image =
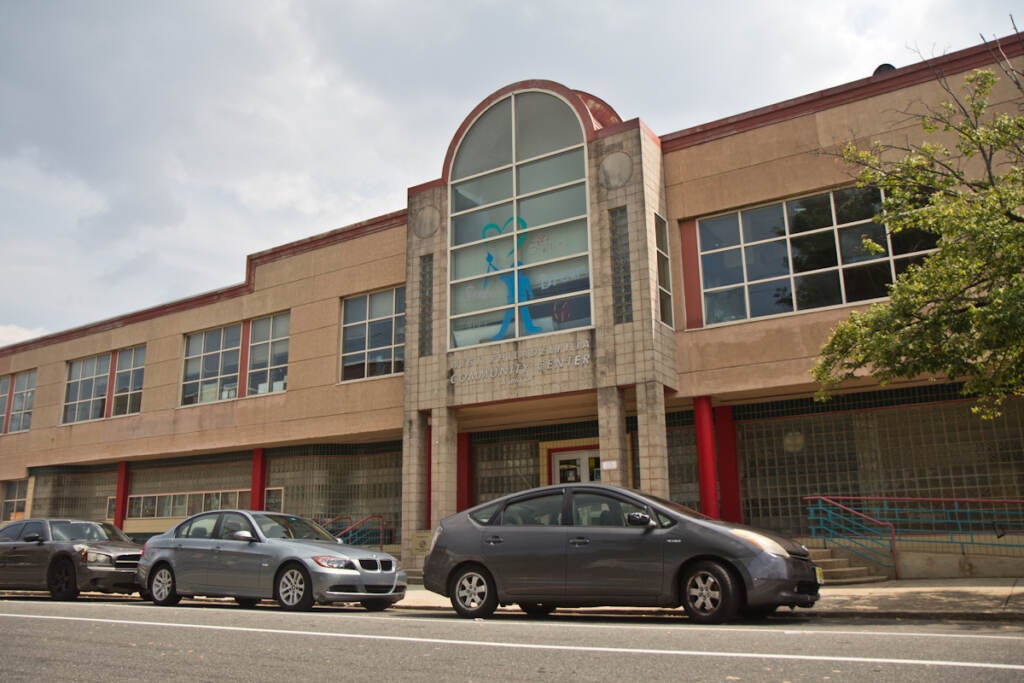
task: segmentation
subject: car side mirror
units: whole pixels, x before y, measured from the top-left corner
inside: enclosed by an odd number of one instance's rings
[[[635,511],[627,513],[627,526],[654,527],[656,524],[650,515],[644,512]]]
[[[36,533],[32,533],[25,536],[22,540],[26,542],[43,542],[43,538],[41,534]]]
[[[239,530],[232,533],[229,538],[232,540],[245,541],[251,543],[257,540],[250,530]]]

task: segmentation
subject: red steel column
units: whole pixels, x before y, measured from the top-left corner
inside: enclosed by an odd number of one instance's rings
[[[735,426],[732,406],[715,407],[713,412],[717,453],[718,472],[721,501],[721,514],[724,521],[742,523],[742,511],[739,468]]]
[[[114,523],[118,528],[123,530],[127,507],[130,479],[127,461],[118,461]]]
[[[257,448],[253,450],[252,463],[251,488],[250,508],[254,510],[264,510],[265,502],[266,474],[266,462],[264,448]]]
[[[718,499],[718,479],[715,450],[713,415],[710,396],[702,396],[694,398],[694,411],[696,431],[699,489],[700,501],[700,511],[714,519],[720,518]]]
[[[456,499],[457,511],[461,511],[472,506],[472,463],[470,441],[470,435],[466,433],[459,433],[457,439],[457,486]]]

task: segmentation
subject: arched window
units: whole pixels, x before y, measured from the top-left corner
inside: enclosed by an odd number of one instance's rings
[[[544,92],[530,91],[510,95],[491,106],[469,127],[454,158],[450,175],[449,299],[450,347],[458,348],[591,325],[590,269],[585,147],[581,125],[574,111],[560,98]]]

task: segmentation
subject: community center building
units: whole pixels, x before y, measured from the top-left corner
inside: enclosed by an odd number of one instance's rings
[[[1010,400],[1001,419],[981,421],[956,385],[923,379],[880,387],[868,379],[844,386],[830,402],[816,402],[810,370],[832,327],[858,308],[886,298],[888,284],[937,245],[931,233],[889,235],[874,219],[882,201],[878,189],[856,187],[856,171],[835,154],[845,144],[921,140],[920,122],[906,113],[947,100],[937,75],[958,86],[972,69],[997,68],[991,46],[985,44],[902,68],[882,67],[860,80],[669,134],[653,133],[640,119],[622,120],[612,104],[568,84],[532,79],[501,87],[466,114],[447,149],[437,149],[439,175],[409,189],[405,208],[248,256],[240,284],[0,348],[0,480],[4,519],[46,514],[110,520],[137,536],[160,532],[195,511],[232,507],[279,510],[345,524],[377,519],[384,537],[410,567],[419,566],[430,531],[440,518],[495,496],[547,483],[597,481],[639,488],[721,517],[798,535],[808,532],[808,495],[1024,498],[1024,400]],[[1019,92],[1001,80],[991,100],[995,108],[1018,112]],[[1002,47],[1019,62],[1022,43],[1013,39]],[[882,254],[864,248],[865,234],[885,246]]]

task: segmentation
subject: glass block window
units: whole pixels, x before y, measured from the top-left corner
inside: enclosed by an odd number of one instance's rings
[[[343,301],[342,358],[342,381],[400,373],[404,371],[405,333],[405,291],[404,286],[348,298]]]
[[[659,318],[666,325],[673,326],[674,322],[672,302],[671,270],[671,261],[669,255],[669,236],[667,222],[660,216],[654,215],[656,240]]]
[[[633,321],[632,298],[632,278],[630,258],[630,247],[627,211],[627,207],[617,207],[609,211],[611,246],[611,263],[613,287],[613,315],[615,324],[629,323]]]
[[[419,329],[419,347],[418,352],[420,357],[432,355],[433,351],[432,339],[433,321],[433,273],[434,261],[432,253],[420,256],[420,271],[419,284],[420,306]]]
[[[2,514],[2,520],[6,521],[23,519],[25,515],[27,497],[28,479],[4,482],[3,487],[4,494]]]
[[[19,373],[14,376],[13,387],[11,394],[11,400],[8,433],[30,430],[35,391],[37,371],[35,369]]]
[[[189,405],[236,398],[238,392],[241,333],[241,323],[187,335],[185,342],[185,356],[181,405]]]
[[[124,415],[137,413],[141,411],[142,392],[144,377],[144,368],[146,356],[146,345],[142,345],[118,351],[114,379],[114,385],[112,415]]]
[[[63,424],[100,419],[105,416],[105,412],[111,360],[111,353],[107,353],[72,361],[67,364],[67,376],[63,414]]]
[[[289,351],[290,312],[284,312],[251,321],[247,394],[254,395],[284,391],[287,387],[287,379]]]
[[[893,236],[873,219],[881,209],[881,194],[876,188],[846,188],[699,220],[698,230],[705,323],[709,325],[768,316],[788,314],[811,309],[885,298],[894,279],[912,263],[919,262],[937,245],[937,235],[911,230]],[[865,239],[874,242],[881,250],[866,248]]]
[[[583,132],[574,110],[553,94],[532,91],[513,94],[490,107],[469,128],[454,158],[451,170],[449,230],[449,343],[453,349],[591,325],[591,295],[586,164]]]

